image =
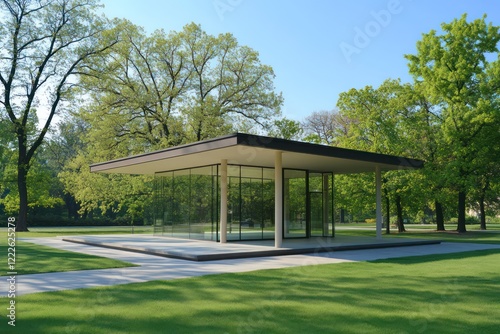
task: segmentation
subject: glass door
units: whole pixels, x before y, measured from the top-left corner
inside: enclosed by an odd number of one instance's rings
[[[323,196],[322,192],[310,192],[309,196],[310,202],[310,213],[309,217],[310,225],[310,236],[323,236]]]
[[[332,201],[330,185],[331,183],[331,173],[310,173],[309,176],[308,211],[308,236],[314,237],[323,236],[330,236],[332,221],[331,213]]]

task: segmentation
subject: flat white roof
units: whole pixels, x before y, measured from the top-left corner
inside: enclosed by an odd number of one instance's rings
[[[139,174],[153,174],[161,172],[219,164],[222,159],[227,159],[228,164],[232,164],[274,168],[275,151],[282,151],[283,168],[300,169],[322,172],[331,172],[339,174],[374,172],[377,166],[383,171],[422,168],[424,161],[402,157],[301,142],[240,133],[230,135],[161,150],[153,152],[90,165],[91,172],[108,173]]]

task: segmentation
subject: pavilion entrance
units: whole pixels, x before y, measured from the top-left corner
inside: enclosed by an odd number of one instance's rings
[[[284,190],[283,194],[284,198],[284,238],[330,237],[334,235],[333,206],[333,173],[327,173],[311,172],[303,170],[294,170],[288,169],[284,171]]]

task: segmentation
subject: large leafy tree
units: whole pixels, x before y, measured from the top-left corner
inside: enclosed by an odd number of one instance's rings
[[[79,200],[83,210],[99,209],[106,210],[122,207],[133,208],[136,212],[144,209],[144,196],[151,193],[151,183],[149,178],[120,175],[97,175],[88,173],[88,164],[209,138],[239,130],[251,131],[256,128],[267,130],[279,115],[283,99],[281,95],[275,92],[273,86],[274,74],[271,67],[260,62],[257,52],[249,47],[241,46],[231,34],[209,35],[197,24],[188,24],[182,31],[169,33],[159,30],[149,35],[142,29],[127,21],[117,20],[114,29],[108,31],[109,36],[117,36],[120,42],[89,63],[82,81],[82,92],[86,93],[87,103],[82,106],[79,115],[89,126],[84,139],[86,143],[85,150],[69,163],[60,175],[68,191]]]
[[[0,137],[0,163],[0,203],[6,213],[13,215],[18,212],[20,195],[18,187],[16,183],[18,169],[17,166],[18,154],[16,148],[15,141],[10,134],[9,129],[13,126],[10,122],[4,121],[5,132]],[[27,192],[30,199],[28,206],[32,211],[45,207],[53,207],[61,203],[61,201],[56,194],[55,189],[54,174],[43,157],[45,147],[42,145],[37,151],[31,162],[27,176]],[[37,114],[30,114],[26,127],[28,133],[34,133],[38,122]]]
[[[105,28],[104,22],[95,12],[97,1],[91,0],[2,0],[0,4],[0,111],[6,114],[11,124],[11,135],[17,139],[17,181],[19,196],[19,219],[15,228],[19,231],[27,231],[28,196],[27,177],[35,154],[42,144],[55,116],[63,111],[76,81],[75,75],[81,72],[84,62],[110,46],[96,43],[101,39],[101,33]],[[36,109],[46,110],[46,119],[33,131],[29,132],[28,121]]]
[[[499,118],[498,97],[500,90],[500,59],[498,59],[498,44],[500,40],[499,27],[486,23],[486,16],[468,23],[466,14],[448,24],[442,24],[442,34],[435,31],[423,35],[422,40],[417,43],[417,54],[408,56],[410,73],[414,76],[416,87],[435,105],[439,106],[439,116],[442,120],[441,130],[446,149],[450,154],[444,166],[447,171],[449,185],[453,186],[458,194],[458,232],[466,232],[465,217],[467,194],[472,187],[478,187],[475,182],[478,162],[482,165],[488,165],[493,157],[487,150],[478,150],[478,148],[490,145],[498,145]],[[490,141],[492,137],[484,133],[495,133],[496,141]]]
[[[412,86],[407,84],[403,85],[397,80],[386,80],[378,89],[368,86],[362,89],[353,89],[340,95],[338,105],[339,111],[343,118],[351,120],[347,134],[339,138],[339,144],[345,147],[387,154],[401,155],[417,158],[421,157],[420,150],[414,139],[413,125],[418,110],[412,100]],[[411,186],[414,182],[419,182],[415,176],[409,176],[408,172],[402,171],[385,172],[384,179],[384,191],[387,202],[391,198],[395,205],[399,232],[404,231],[403,219],[404,207],[412,207],[413,211],[420,211],[425,204],[414,199],[419,197],[412,195]]]
[[[248,47],[239,45],[232,34],[210,35],[203,31],[199,25],[189,24],[181,31],[167,34],[160,29],[149,36],[140,28],[127,21],[119,21],[114,32],[121,40],[110,52],[103,54],[88,68],[84,86],[90,92],[91,100],[82,116],[92,127],[90,135],[97,137],[104,147],[117,149],[119,154],[137,153],[193,141],[206,139],[236,130],[240,127],[248,128],[248,122],[266,127],[271,124],[274,117],[279,116],[282,102],[281,94],[275,93],[273,85],[274,74],[271,67],[260,63],[257,52]]]

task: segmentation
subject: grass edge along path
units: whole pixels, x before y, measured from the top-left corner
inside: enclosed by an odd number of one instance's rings
[[[319,265],[231,274],[214,275],[169,281],[156,281],[107,287],[32,294],[17,298],[18,311],[17,328],[8,328],[6,333],[32,332],[38,333],[299,333],[498,333],[500,289],[500,249],[402,258],[364,262]],[[0,328],[5,328],[7,324],[0,324]]]
[[[109,258],[102,257],[64,250],[17,240],[15,249],[16,261],[15,266],[18,275],[35,274],[55,272],[61,272],[82,270],[105,269],[130,267],[137,266],[133,264]],[[7,255],[8,249],[7,238],[0,238],[0,252],[5,260],[0,267],[2,270],[0,276],[4,276],[11,270],[7,270]]]

